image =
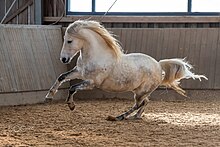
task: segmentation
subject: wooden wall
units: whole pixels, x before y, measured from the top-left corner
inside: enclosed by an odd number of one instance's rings
[[[58,76],[58,75],[67,70],[67,67],[59,61],[60,50],[62,46],[61,26],[26,26],[4,25],[0,25],[0,74],[0,93],[28,91],[48,90]]]
[[[193,89],[220,89],[220,28],[172,28],[155,29],[121,28],[113,28],[108,30],[112,30],[118,37],[126,53],[139,52],[147,54],[153,57],[158,60],[170,58],[182,58],[187,57],[187,59],[195,68],[194,72],[200,74],[206,75],[209,79],[208,81],[204,80],[202,82],[190,80],[185,80],[182,85],[184,88]]]
[[[60,16],[65,15],[65,0],[58,0],[54,1],[48,0],[44,0],[43,2],[43,6],[44,16],[53,17],[62,17]]]
[[[10,92],[31,91],[48,90],[60,73],[67,71],[67,67],[59,61],[59,56],[62,45],[62,38],[61,27],[57,26],[26,26],[4,25],[0,25],[0,92],[6,93]],[[182,87],[189,89],[220,89],[220,29],[216,28],[180,28],[176,29],[172,28],[156,29],[144,28],[146,29],[132,28],[108,28],[117,35],[126,53],[137,52],[148,54],[158,60],[169,58],[182,58],[186,57],[195,68],[195,73],[204,74],[210,79],[207,81],[203,80],[202,82],[190,80],[184,80]]]
[[[3,24],[35,24],[34,21],[34,0],[17,0],[8,14]],[[14,0],[0,0],[0,21],[1,21],[9,9],[12,4]]]

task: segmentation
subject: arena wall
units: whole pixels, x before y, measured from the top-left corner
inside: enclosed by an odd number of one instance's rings
[[[55,80],[61,73],[71,69],[74,64],[66,66],[59,61],[59,56],[62,45],[62,27],[60,26],[10,25],[0,25],[0,91],[0,105],[12,105],[43,102],[45,94]],[[218,91],[220,88],[220,28],[159,28],[155,29],[147,28],[109,28],[109,30],[115,33],[120,41],[126,53],[137,52],[141,52],[150,55],[158,60],[166,58],[182,58],[186,57],[195,68],[194,72],[205,75],[210,79],[207,81],[203,80],[202,82],[190,80],[185,80],[182,85],[182,87],[191,91],[195,90],[200,91]],[[131,97],[131,94],[112,94],[93,89],[93,97],[99,98],[118,97]],[[66,98],[66,90],[69,86],[69,83],[62,85],[61,90],[56,97],[58,99]],[[78,97],[87,97],[91,96],[91,92],[79,92]],[[192,96],[196,98],[196,94],[191,94]],[[206,92],[202,92],[205,98]]]
[[[60,73],[67,71],[67,67],[60,62],[59,61],[59,56],[62,43],[61,26],[38,26],[30,25],[32,26],[24,25],[0,25],[0,91],[0,105],[6,105],[13,104],[11,105],[31,103],[42,102],[43,99],[46,92]],[[66,88],[68,84],[65,85],[60,88]],[[43,94],[42,91],[46,91]]]

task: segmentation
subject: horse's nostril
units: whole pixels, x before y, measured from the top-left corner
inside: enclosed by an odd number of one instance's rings
[[[64,56],[62,59],[63,64],[64,63],[66,63],[66,58]]]
[[[70,60],[70,58],[63,57],[62,59],[61,57],[61,61],[64,63],[68,63]]]

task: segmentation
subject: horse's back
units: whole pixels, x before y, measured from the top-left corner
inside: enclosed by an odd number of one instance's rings
[[[139,62],[141,61],[145,62],[144,61],[146,62],[146,60],[149,64],[151,62],[157,64],[158,63],[155,59],[148,55],[141,53],[131,53],[129,54],[124,54],[122,57],[122,58],[130,60],[135,60]]]
[[[138,69],[138,71],[142,70],[154,72],[154,71],[156,72],[161,70],[161,66],[159,64],[155,59],[148,55],[140,53],[129,53],[131,54],[126,54],[122,57],[124,61],[121,62],[126,62],[133,63]]]
[[[132,54],[127,54],[123,55],[119,61],[114,64],[114,67],[108,77],[104,82],[102,86],[102,89],[109,91],[117,91],[115,92],[122,91],[132,91],[132,90],[137,88],[138,87],[143,83],[159,83],[161,80],[162,70],[159,64],[156,60],[149,56],[144,54],[138,53],[130,53]]]

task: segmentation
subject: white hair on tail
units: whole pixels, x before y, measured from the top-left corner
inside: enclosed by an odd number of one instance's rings
[[[183,66],[184,67],[183,71],[184,69],[183,73],[184,71],[184,76],[180,79],[179,80],[183,79],[187,79],[191,78],[195,80],[195,79],[199,79],[201,82],[201,78],[203,78],[207,80],[209,79],[205,76],[203,75],[197,75],[190,70],[194,68],[193,67],[187,60],[186,62],[186,58],[180,59],[182,58],[174,58],[172,59],[166,59],[158,61],[160,62],[168,62],[172,64],[172,63],[174,64],[178,64]]]
[[[187,79],[191,78],[195,80],[195,79],[199,79],[201,82],[201,78],[208,80],[208,79],[206,76],[202,75],[198,75],[192,72],[191,69],[193,69],[193,66],[185,60],[187,59],[185,58],[181,59],[179,58],[175,58],[173,59],[168,59],[160,60],[159,62],[161,66],[165,73],[166,74],[162,76],[164,77],[162,82],[161,85],[163,85],[167,87],[169,87],[173,89],[182,95],[186,96],[185,93],[185,91],[179,87],[180,81],[182,79]]]
[[[175,60],[178,62],[182,63],[184,66],[185,72],[185,76],[181,79],[185,79],[183,78],[187,79],[191,78],[195,80],[195,79],[199,79],[200,82],[202,77],[203,78],[205,78],[203,79],[208,80],[208,78],[206,76],[202,75],[197,75],[191,71],[189,70],[193,69],[193,67],[187,60],[186,62],[186,58],[181,59],[177,58],[172,60],[176,61]]]

